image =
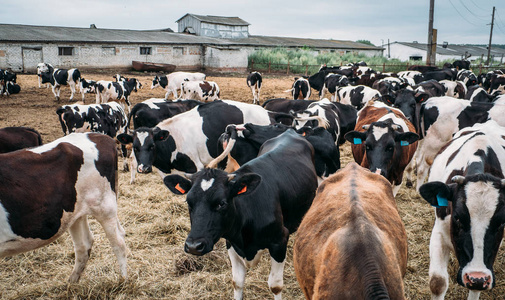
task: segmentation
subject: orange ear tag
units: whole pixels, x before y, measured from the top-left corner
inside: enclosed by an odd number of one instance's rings
[[[247,186],[245,186],[236,194],[241,194],[246,192],[247,190]]]
[[[303,132],[302,136],[306,136],[306,134],[307,133]]]
[[[177,186],[176,184],[175,189],[179,191],[180,193],[184,194],[187,192],[182,188],[181,188],[179,183],[177,183]]]

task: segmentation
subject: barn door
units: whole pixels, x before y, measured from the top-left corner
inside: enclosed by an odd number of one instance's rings
[[[42,47],[26,48],[22,47],[22,54],[23,70],[21,70],[25,73],[30,72],[30,73],[34,73],[36,72],[37,64],[43,62],[42,51]]]

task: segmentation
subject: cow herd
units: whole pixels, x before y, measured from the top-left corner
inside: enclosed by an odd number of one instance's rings
[[[49,82],[58,101],[61,85],[69,85],[73,96],[76,91],[96,94],[96,104],[77,103],[58,107],[56,113],[65,136],[43,146],[39,133],[29,128],[8,126],[0,131],[0,258],[46,246],[68,230],[74,243],[75,265],[69,280],[77,283],[86,265],[93,242],[86,217],[91,214],[102,226],[118,260],[121,277],[127,277],[125,233],[117,216],[118,179],[118,143],[131,174],[130,184],[135,184],[135,175],[157,171],[166,187],[175,194],[186,196],[191,227],[184,245],[186,253],[201,256],[212,251],[217,241],[224,237],[232,269],[234,299],[242,299],[247,268],[257,263],[265,248],[272,262],[268,285],[275,299],[282,299],[284,269],[289,238],[296,232],[293,250],[295,274],[306,299],[401,299],[405,298],[403,279],[407,270],[407,234],[394,198],[400,189],[414,187],[413,175],[417,172],[416,190],[434,208],[435,221],[430,242],[429,288],[434,299],[443,299],[449,286],[449,254],[453,251],[460,266],[456,281],[469,290],[468,299],[478,299],[481,291],[492,289],[496,284],[493,266],[503,235],[505,224],[505,126],[502,116],[505,112],[505,76],[500,69],[476,76],[465,62],[457,61],[440,69],[417,66],[397,74],[376,72],[362,62],[340,67],[324,66],[313,76],[296,78],[290,90],[294,99],[267,99],[259,106],[263,78],[259,72],[251,72],[245,81],[252,93],[251,103],[220,99],[219,87],[202,73],[175,72],[154,77],[151,88],[162,87],[166,97],[148,99],[131,107],[129,96],[143,86],[139,80],[116,74],[113,81],[85,81],[78,69],[59,69],[43,62],[38,68],[39,86]],[[339,146],[349,142],[355,162],[341,166]],[[312,89],[319,93],[320,101],[308,100]]]

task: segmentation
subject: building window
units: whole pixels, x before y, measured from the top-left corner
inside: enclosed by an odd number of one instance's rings
[[[410,56],[409,59],[415,61],[420,61],[422,60],[422,56]]]
[[[174,47],[173,50],[173,54],[176,56],[180,56],[184,54],[184,47]]]
[[[74,47],[58,47],[58,55],[63,56],[69,56],[73,55],[73,51]]]
[[[140,47],[140,54],[143,55],[151,55],[151,47]]]
[[[106,55],[107,56],[117,55],[116,54],[116,48],[114,47],[108,47],[104,46],[103,48],[102,46],[102,54]]]

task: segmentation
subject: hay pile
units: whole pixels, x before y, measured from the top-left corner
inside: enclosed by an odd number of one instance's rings
[[[128,260],[128,280],[119,282],[117,262],[101,227],[95,220],[91,219],[90,224],[95,240],[90,259],[79,283],[68,286],[67,281],[72,269],[74,257],[72,241],[68,234],[45,248],[0,260],[0,295],[1,299],[173,299],[229,299],[234,296],[231,281],[231,268],[223,239],[216,245],[214,251],[202,257],[195,257],[184,253],[183,245],[190,228],[185,198],[171,194],[157,174],[138,175],[134,185],[129,184],[129,173],[120,171],[119,219],[126,231],[126,242],[129,249]],[[404,280],[407,299],[428,299],[429,238],[434,219],[432,209],[414,190],[403,187],[397,197],[398,206],[407,230],[409,241],[409,258],[407,275]],[[41,132],[44,143],[63,136],[55,111],[57,107],[67,102],[56,103],[50,89],[38,88],[36,75],[19,75],[18,80],[22,89],[20,94],[9,97],[0,97],[0,127],[11,126],[29,126]],[[264,255],[259,265],[247,273],[244,294],[244,299],[271,299],[272,295],[267,286],[270,263],[269,255]],[[207,77],[220,85],[222,98],[251,102],[252,96],[246,85],[246,75],[242,74],[231,77]],[[292,244],[297,235],[291,235],[284,275],[284,299],[304,299],[296,279],[292,263]],[[261,99],[288,97],[287,93],[281,92],[291,87],[292,77],[281,77],[265,76],[262,90]],[[165,92],[160,87],[151,91],[150,87],[153,76],[138,73],[129,75],[140,79],[144,88],[130,98],[134,104],[151,97],[163,98]],[[501,299],[505,293],[505,278],[503,274],[503,248],[495,264],[497,287],[491,292],[482,293],[481,299]],[[466,297],[466,291],[451,281],[447,299],[461,299]],[[110,80],[113,74],[105,73],[88,74],[83,72],[85,79]],[[342,149],[342,166],[352,160],[349,144],[345,144]],[[69,88],[62,87],[62,99],[70,97]],[[458,268],[453,258],[453,266],[450,271],[452,281]],[[94,103],[94,95],[87,95],[85,103]],[[80,100],[80,95],[76,95],[76,100]]]

